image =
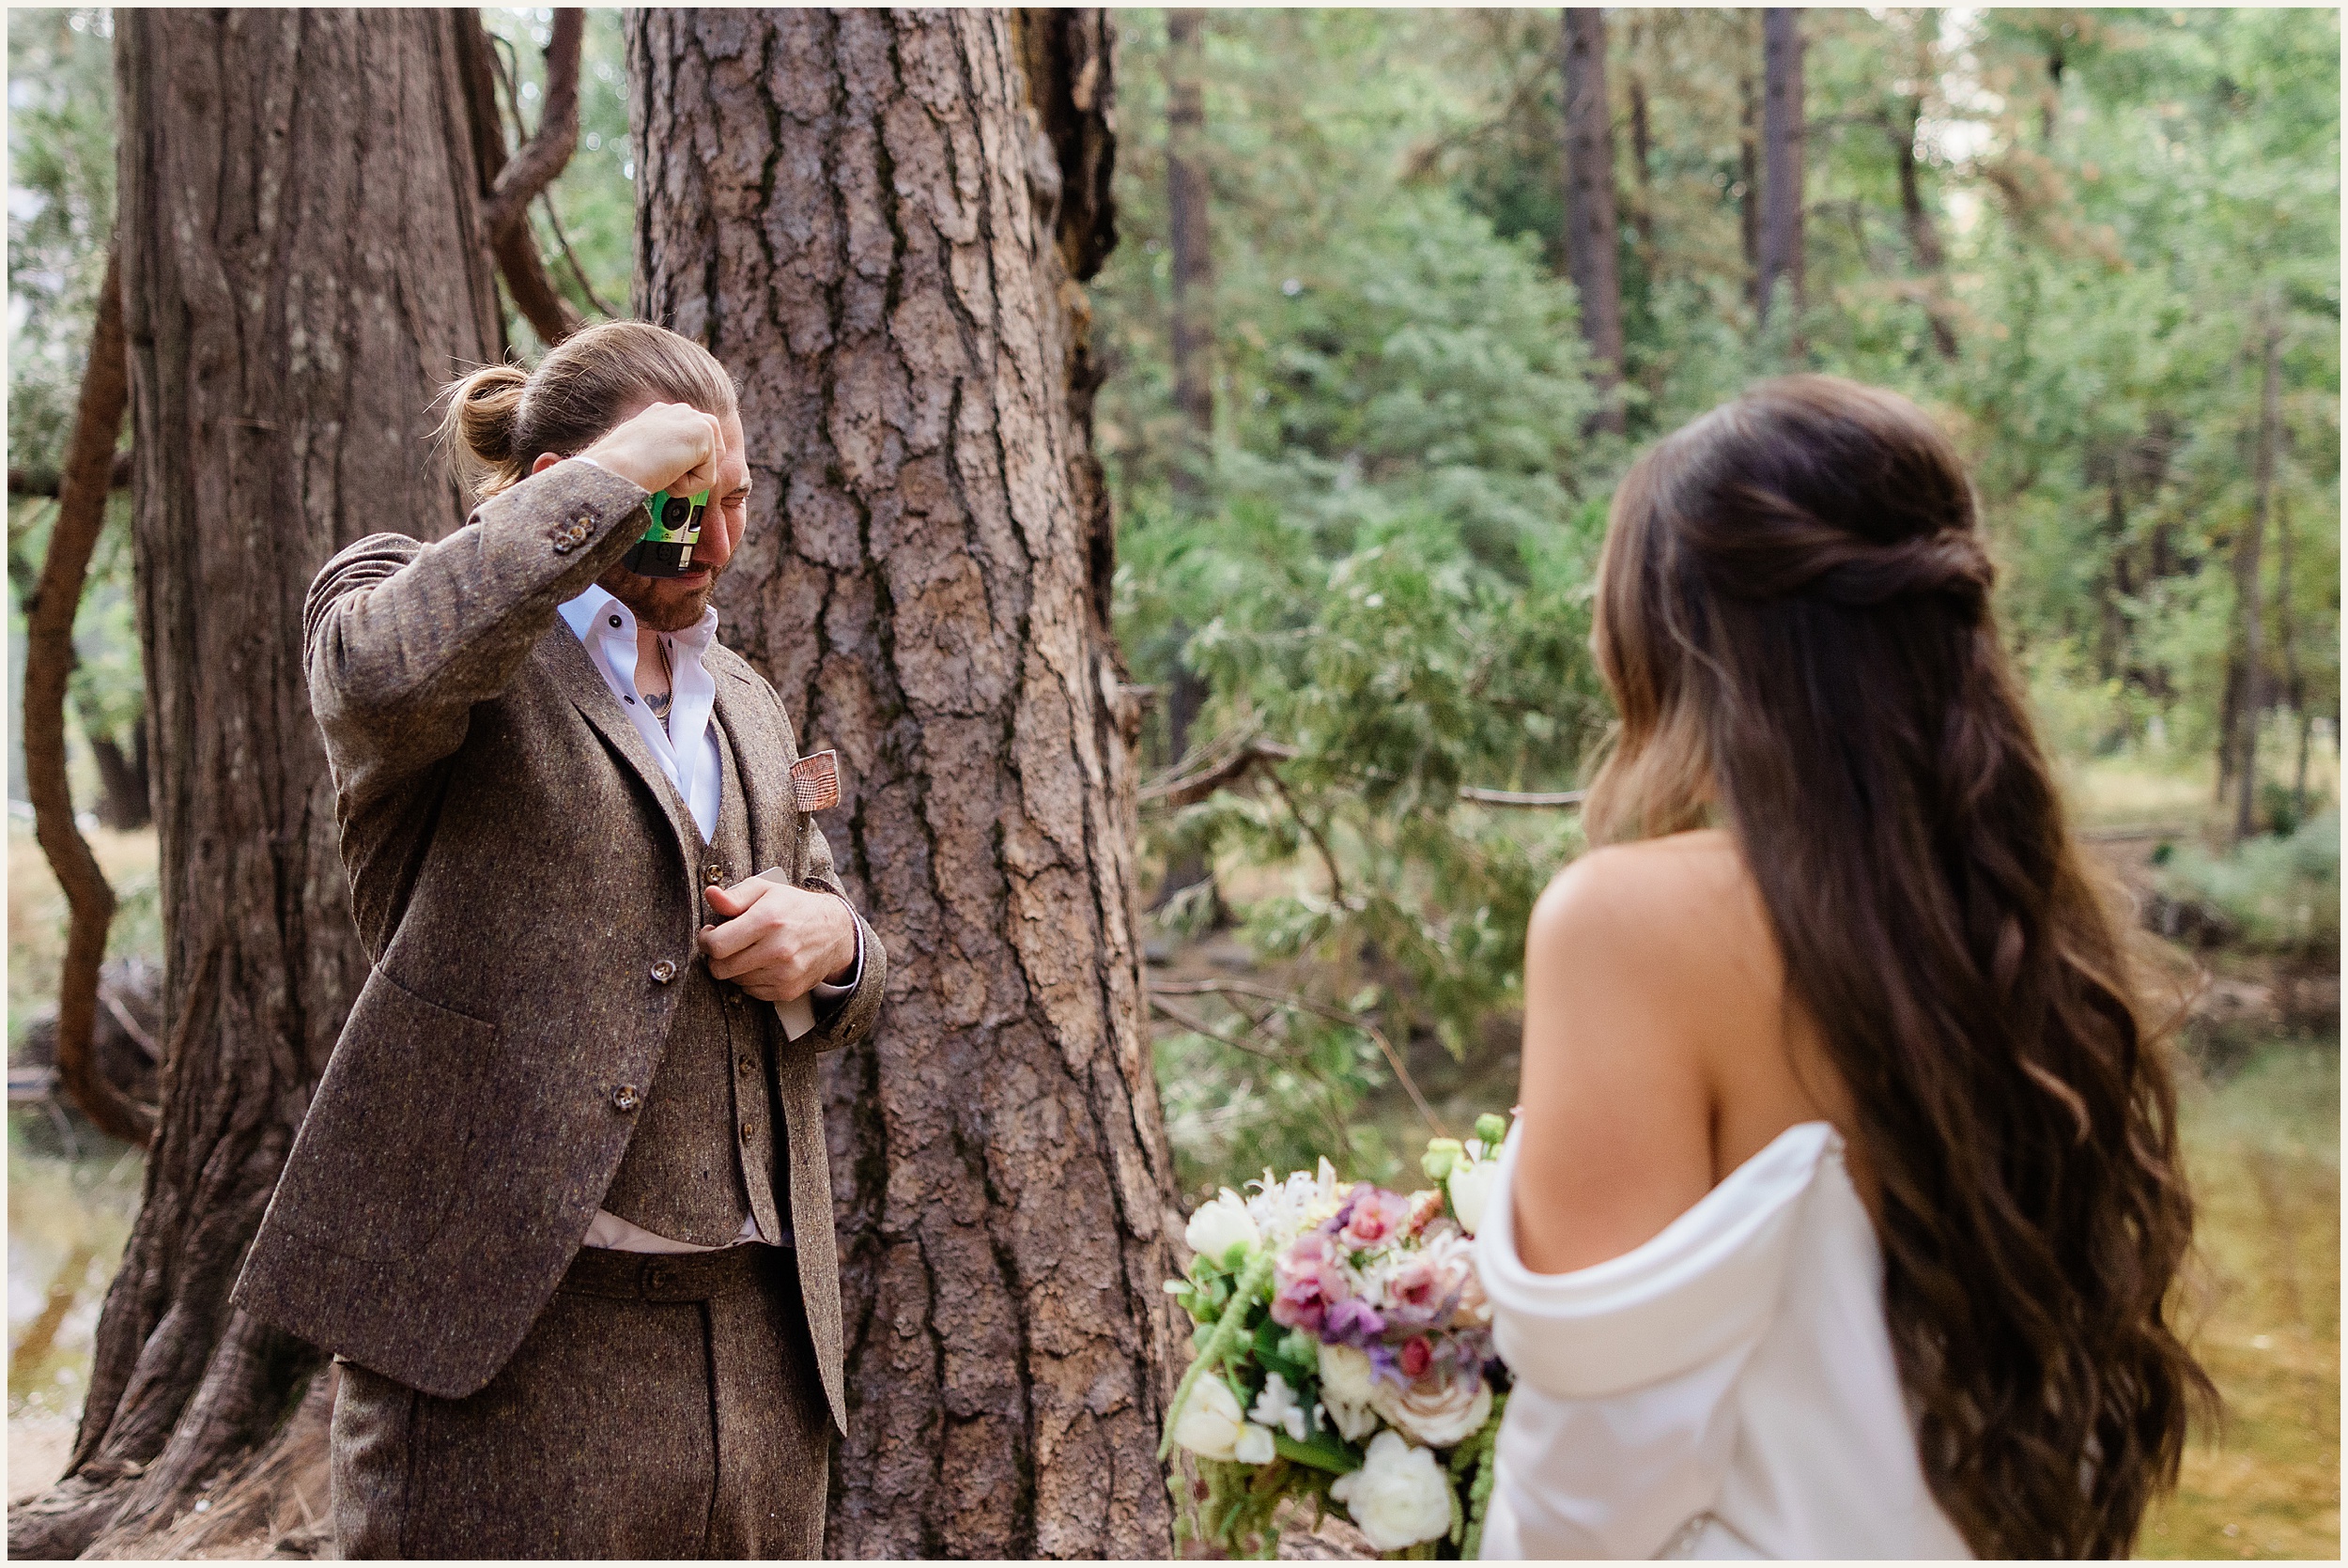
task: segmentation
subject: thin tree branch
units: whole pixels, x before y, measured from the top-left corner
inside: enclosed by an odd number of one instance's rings
[[[538,129],[496,176],[483,217],[494,245],[526,230],[526,208],[564,170],[575,150],[579,134],[578,88],[583,30],[583,9],[569,8],[554,10],[550,38],[545,52],[544,100]]]
[[[1577,808],[1583,804],[1587,792],[1580,790],[1562,792],[1515,792],[1461,785],[1458,793],[1462,800],[1485,805],[1516,808]]]
[[[507,178],[524,158],[542,167],[559,145],[564,161],[577,138],[577,76],[580,12],[575,9],[558,10],[548,52],[548,103],[539,131],[510,163],[496,93],[502,73],[495,44],[473,9],[458,16],[459,76],[474,132],[475,152],[481,170],[483,240],[492,254],[517,310],[546,344],[560,343],[583,323],[577,310],[553,287],[527,222],[512,221],[526,214],[527,204],[561,171],[560,161],[533,187]],[[557,122],[555,96],[558,75],[567,72],[567,134]],[[503,208],[511,197],[513,215]],[[562,56],[567,39],[567,67]]]
[[[1236,980],[1172,981],[1151,979],[1147,987],[1153,1005],[1163,1006],[1159,999],[1166,995],[1192,995],[1247,996],[1290,1007],[1359,1029],[1370,1037],[1379,1047],[1424,1120],[1438,1138],[1448,1136],[1392,1042],[1382,1030],[1358,1015],[1299,995]]]
[[[1233,786],[1260,764],[1290,761],[1300,755],[1298,748],[1260,738],[1246,737],[1234,744],[1219,740],[1194,761],[1189,760],[1141,786],[1136,794],[1141,805],[1156,808],[1174,808],[1197,804],[1220,789]],[[1583,805],[1586,791],[1519,792],[1463,785],[1458,790],[1459,798],[1472,803],[1513,808],[1572,808]]]
[[[539,202],[568,267],[589,302],[607,319],[618,319],[621,314],[601,299],[595,289],[575,254],[561,223],[549,190],[541,193]]]
[[[75,657],[70,635],[95,546],[102,529],[116,448],[130,392],[117,250],[111,245],[89,353],[60,484],[57,517],[27,612],[23,728],[27,787],[36,812],[36,836],[67,899],[70,914],[66,950],[59,978],[56,1056],[59,1085],[102,1132],[143,1146],[151,1141],[156,1111],[134,1100],[98,1070],[93,1047],[100,965],[116,899],[74,820],[66,763],[64,698]]]
[[[1344,884],[1332,849],[1320,828],[1304,815],[1285,783],[1275,772],[1267,771],[1266,776],[1292,817],[1316,848],[1332,881],[1331,895],[1333,901],[1342,908],[1348,905]]]

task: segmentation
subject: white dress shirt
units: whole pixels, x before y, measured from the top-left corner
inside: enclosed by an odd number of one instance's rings
[[[558,609],[687,807],[704,842],[715,832],[722,790],[722,766],[714,721],[715,681],[702,661],[717,632],[718,614],[708,607],[694,627],[660,636],[670,660],[672,701],[665,723],[654,715],[635,679],[640,648],[637,619],[630,609],[599,586],[592,586]],[[586,1246],[641,1253],[687,1253],[717,1250],[662,1237],[599,1208],[583,1240]],[[788,1037],[796,1038],[813,1025],[812,1007],[805,998],[777,1007]],[[818,982],[811,995],[826,1000],[846,996],[862,976],[862,931],[857,925],[856,964],[845,985]],[[732,1245],[757,1239],[755,1220],[748,1219]]]
[[[1492,1308],[1495,1345],[1516,1378],[1498,1436],[1483,1558],[1965,1559],[1972,1554],[1929,1491],[1885,1321],[1883,1264],[1875,1230],[1846,1171],[1840,1134],[1815,1121],[1787,1130],[1647,1242],[1614,1259],[1566,1274],[1537,1274],[1523,1265],[1515,1244],[1513,1201],[1520,1134],[1508,1136],[1476,1243],[1478,1272]]]

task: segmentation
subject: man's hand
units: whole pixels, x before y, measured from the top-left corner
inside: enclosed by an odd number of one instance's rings
[[[690,494],[712,487],[724,448],[723,430],[718,418],[684,404],[652,403],[630,415],[581,454],[646,490]],[[551,454],[540,460],[542,467],[554,460]]]
[[[724,924],[702,927],[698,939],[715,977],[734,981],[750,995],[770,1002],[786,1002],[805,995],[820,981],[845,982],[855,965],[857,948],[854,917],[841,897],[754,877],[731,888],[711,886],[703,890],[711,905],[724,918]]]

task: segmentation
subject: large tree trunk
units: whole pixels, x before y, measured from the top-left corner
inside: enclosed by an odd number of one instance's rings
[[[1790,8],[1767,8],[1763,10],[1764,80],[1762,113],[1762,218],[1759,237],[1758,300],[1764,321],[1775,303],[1778,284],[1784,284],[1783,302],[1798,318],[1805,303],[1803,212],[1805,115],[1800,10]]]
[[[476,227],[474,159],[459,92],[452,13],[433,10],[124,10],[116,13],[120,242],[132,391],[139,623],[147,679],[167,973],[161,1120],[137,1222],[101,1316],[88,1396],[67,1480],[10,1517],[12,1556],[135,1550],[282,1425],[318,1361],[314,1351],[229,1309],[227,1292],[367,962],[350,920],[332,792],[300,666],[301,604],[314,574],[337,548],[379,529],[436,536],[462,521],[462,497],[432,459],[426,407],[456,366],[496,352],[495,293]]]
[[[1086,302],[1067,258],[1099,254],[1106,208],[1075,197],[1066,142],[1045,131],[1079,118],[1096,150],[1109,138],[1109,27],[1099,11],[644,10],[626,20],[639,200],[638,310],[707,344],[739,380],[756,484],[749,531],[718,597],[726,637],[773,680],[811,744],[842,753],[844,803],[827,826],[842,870],[891,951],[891,995],[874,1038],[828,1063],[827,1095],[848,1346],[849,1438],[835,1467],[828,1549],[839,1556],[1165,1556],[1171,1514],[1154,1440],[1181,1346],[1158,1285],[1168,1270],[1168,1166],[1144,1031],[1133,915],[1134,706],[1108,628],[1109,513],[1089,446]],[[1085,68],[1035,88],[1019,67],[1046,42]]]
[[[1598,8],[1566,8],[1563,37],[1567,185],[1566,222],[1569,270],[1579,297],[1583,331],[1593,361],[1593,381],[1604,401],[1593,423],[1620,434],[1625,425],[1618,392],[1624,346],[1617,251],[1618,238],[1611,120],[1606,80],[1604,11]]]

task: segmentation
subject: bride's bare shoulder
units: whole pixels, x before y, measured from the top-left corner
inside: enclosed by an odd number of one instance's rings
[[[1755,890],[1735,839],[1724,831],[1708,829],[1594,850],[1570,862],[1551,883],[1535,907],[1534,931],[1565,928],[1586,935],[1593,928],[1613,933],[1618,940],[1653,940],[1676,946],[1680,938],[1699,932],[1716,941],[1725,933],[1722,927],[1747,924],[1757,906]]]

